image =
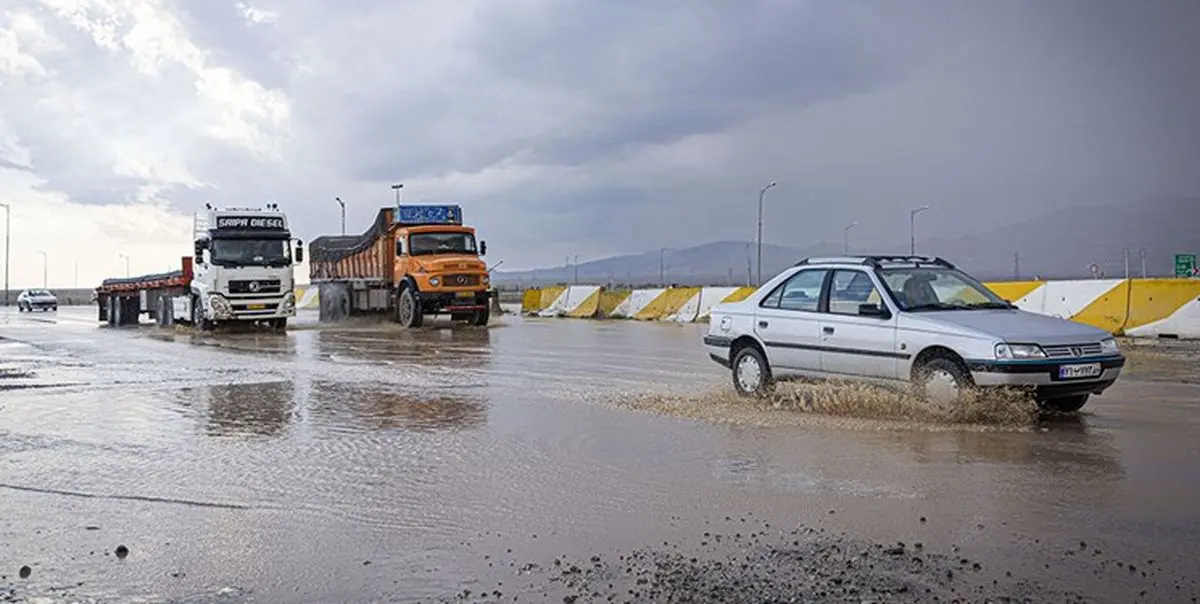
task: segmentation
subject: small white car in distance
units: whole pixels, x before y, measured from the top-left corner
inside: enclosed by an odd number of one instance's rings
[[[34,310],[53,311],[57,310],[58,302],[57,298],[51,291],[44,289],[29,289],[21,292],[17,297],[18,311],[32,312]]]
[[[1023,311],[996,295],[981,283],[941,258],[902,256],[851,256],[805,259],[772,279],[742,301],[713,306],[709,329],[703,340],[712,360],[731,370],[735,389],[744,396],[761,396],[778,380],[797,377],[846,379],[915,384],[937,402],[952,402],[965,388],[1025,387],[1043,408],[1070,413],[1083,407],[1091,394],[1101,394],[1117,380],[1126,360],[1109,332],[1077,322]]]

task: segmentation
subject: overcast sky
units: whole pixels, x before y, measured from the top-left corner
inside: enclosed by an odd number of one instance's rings
[[[930,233],[975,232],[1064,205],[1125,202],[1149,195],[1200,194],[1200,2],[1071,1],[637,0],[366,1],[290,0],[6,0],[0,4],[0,202],[12,203],[12,286],[41,285],[44,250],[53,287],[80,287],[125,272],[124,253],[134,274],[174,268],[190,248],[190,214],[203,205],[281,203],[301,239],[340,232],[336,195],[348,202],[347,231],[365,231],[379,207],[392,203],[391,182],[405,182],[405,199],[415,203],[458,203],[489,245],[488,260],[510,269],[560,265],[567,254],[588,258],[754,236],[757,191],[772,179],[780,184],[767,193],[765,239],[800,246],[821,238],[840,240],[842,225],[858,220],[857,240],[906,242],[909,207],[931,204],[919,227]]]

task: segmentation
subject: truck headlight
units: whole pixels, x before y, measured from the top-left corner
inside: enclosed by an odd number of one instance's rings
[[[211,294],[208,299],[215,318],[226,318],[232,316],[232,307],[227,299],[218,294]]]
[[[486,274],[485,273],[482,277],[482,282],[485,286],[486,285],[490,284],[490,276]]]
[[[285,309],[292,309],[295,305],[295,298],[294,293],[288,292],[285,296],[284,300],[283,305]]]
[[[1116,354],[1120,352],[1120,348],[1115,338],[1106,338],[1100,342],[1102,354]]]
[[[1037,358],[1046,358],[1046,354],[1040,346],[1031,344],[1020,344],[1000,343],[995,346],[995,355],[996,359],[1015,360]]]
[[[429,280],[430,285],[434,287],[438,287],[440,284],[440,280],[439,278],[435,276],[436,277],[431,277]]]

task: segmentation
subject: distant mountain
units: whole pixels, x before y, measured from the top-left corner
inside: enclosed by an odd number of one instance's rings
[[[1141,276],[1139,248],[1144,249],[1148,276],[1172,276],[1174,253],[1200,251],[1200,198],[1153,198],[1123,205],[1073,207],[995,229],[979,235],[929,238],[918,243],[918,253],[942,256],[983,280],[1011,279],[1019,273],[1020,278],[1091,278],[1090,266],[1094,263],[1105,277],[1122,277],[1125,272],[1124,251],[1129,250],[1130,276]],[[495,281],[498,285],[575,283],[577,270],[579,283],[626,285],[646,285],[662,283],[742,285],[753,281],[755,246],[751,241],[724,241],[662,252],[656,251],[612,257],[571,266],[563,265],[530,271],[496,272]],[[818,241],[798,248],[763,244],[763,281],[808,256],[841,255],[842,243]],[[909,245],[907,240],[871,246],[871,253],[907,253]]]

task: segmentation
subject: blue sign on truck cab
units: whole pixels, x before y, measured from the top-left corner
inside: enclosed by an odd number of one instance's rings
[[[439,224],[462,225],[462,211],[460,206],[456,205],[401,205],[396,208],[394,222],[398,224],[411,225],[428,225]]]

